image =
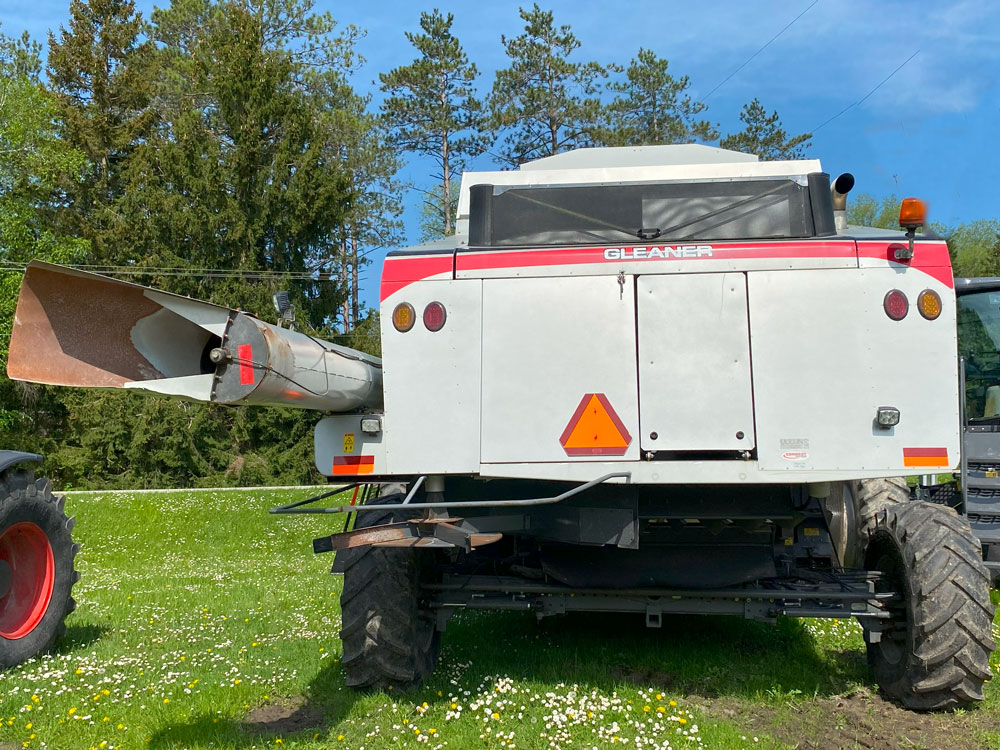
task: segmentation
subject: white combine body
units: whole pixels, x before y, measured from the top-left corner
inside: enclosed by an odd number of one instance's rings
[[[876,681],[887,694],[909,708],[944,708],[981,700],[993,646],[987,572],[967,523],[949,508],[910,501],[904,476],[949,470],[959,459],[959,404],[953,279],[945,241],[914,232],[924,222],[920,203],[905,200],[898,232],[846,226],[843,206],[854,179],[844,174],[831,186],[818,161],[761,162],[744,154],[688,144],[630,149],[586,149],[528,163],[515,171],[465,173],[455,236],[388,254],[381,278],[382,360],[202,302],[38,263],[28,269],[19,302],[8,370],[12,377],[65,385],[127,388],[220,403],[282,404],[331,412],[316,425],[315,465],[323,475],[367,487],[360,506],[316,508],[306,501],[273,512],[352,512],[348,529],[313,541],[316,553],[338,550],[333,571],[343,573],[343,663],[348,684],[365,688],[417,686],[435,665],[440,635],[451,615],[461,608],[532,610],[541,617],[575,610],[638,612],[654,628],[670,613],[733,614],[771,622],[779,616],[856,617],[863,625]]]
[[[382,271],[381,305],[385,414],[381,433],[367,434],[350,417],[330,417],[318,427],[316,466],[322,473],[338,474],[343,459],[362,456],[364,469],[377,475],[450,474],[586,481],[627,466],[632,482],[653,484],[822,482],[948,470],[957,460],[959,436],[954,292],[949,255],[943,239],[918,239],[909,261],[894,257],[907,241],[896,232],[833,233],[831,201],[819,161],[762,162],[742,153],[691,145],[574,151],[527,164],[517,171],[467,173],[463,176],[456,237],[388,254]],[[447,322],[436,332],[419,322],[404,333],[393,328],[393,310],[410,304],[418,318],[431,301],[444,305]],[[915,304],[926,289],[948,302],[934,321],[919,314]],[[887,315],[883,301],[892,290],[902,291],[913,309],[900,321]],[[637,231],[684,222],[679,232],[640,242]],[[469,216],[474,188],[482,198],[481,211],[494,202],[498,216]],[[898,410],[898,424],[879,427],[876,416],[880,406]],[[576,412],[596,396],[599,413],[583,423]],[[470,221],[493,221],[492,234],[469,232]],[[627,201],[627,217],[608,202]]]

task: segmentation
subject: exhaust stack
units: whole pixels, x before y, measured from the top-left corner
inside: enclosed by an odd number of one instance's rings
[[[832,198],[835,222],[835,229],[838,233],[846,231],[847,225],[846,211],[847,203],[847,195],[854,186],[855,182],[854,176],[850,173],[842,173],[835,181],[832,187]]]
[[[66,267],[34,261],[27,268],[19,294],[6,371],[12,379],[64,386],[132,389],[210,403],[285,406],[324,411],[343,412],[382,406],[381,359],[266,323],[250,315],[197,300]]]

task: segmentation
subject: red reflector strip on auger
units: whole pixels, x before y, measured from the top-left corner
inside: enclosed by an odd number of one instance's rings
[[[333,475],[350,475],[371,474],[374,470],[374,456],[338,456],[333,458],[332,471]]]
[[[252,362],[252,347],[248,344],[240,344],[237,348],[237,354],[239,361],[240,381],[241,385],[252,385],[255,381],[254,372]]]

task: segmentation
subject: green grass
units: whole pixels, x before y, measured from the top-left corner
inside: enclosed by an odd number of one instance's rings
[[[68,634],[55,651],[0,675],[0,750],[19,748],[288,748],[582,748],[620,746],[635,748],[782,748],[780,727],[827,698],[874,691],[864,660],[859,627],[851,621],[782,621],[775,627],[729,618],[667,618],[661,630],[647,630],[639,617],[575,615],[536,622],[532,614],[464,612],[454,618],[444,636],[440,667],[425,687],[416,693],[360,694],[345,688],[339,662],[339,577],[328,575],[333,556],[311,554],[311,538],[332,532],[341,521],[330,516],[268,516],[266,508],[307,496],[307,492],[232,492],[72,495],[67,509],[78,517],[75,534],[84,547],[77,561],[82,577],[74,592],[80,608],[68,620]],[[946,718],[965,736],[974,735],[979,746],[1000,747],[1000,738],[983,721],[1000,714],[1000,699],[991,685],[984,707]]]

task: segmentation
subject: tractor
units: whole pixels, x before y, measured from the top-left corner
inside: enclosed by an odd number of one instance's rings
[[[466,172],[462,179],[455,235],[388,253],[381,270],[381,359],[242,312],[69,268],[32,262],[20,292],[7,369],[11,378],[74,387],[118,388],[214,403],[292,406],[324,412],[315,427],[315,466],[336,488],[273,513],[348,513],[345,527],[312,542],[315,553],[335,552],[332,571],[342,574],[342,664],[347,684],[364,690],[417,687],[433,671],[448,620],[460,609],[533,611],[539,618],[571,612],[622,612],[657,629],[671,613],[731,615],[772,623],[780,616],[858,619],[878,686],[904,707],[920,710],[956,707],[982,700],[993,648],[990,580],[966,518],[943,504],[910,501],[905,475],[950,470],[960,450],[955,291],[947,246],[926,230],[923,203],[904,200],[899,232],[846,226],[850,174],[832,181],[818,160],[761,161],[750,155],[688,143],[674,146],[579,149],[530,162],[510,171]],[[320,507],[320,500],[354,488],[358,503]]]

